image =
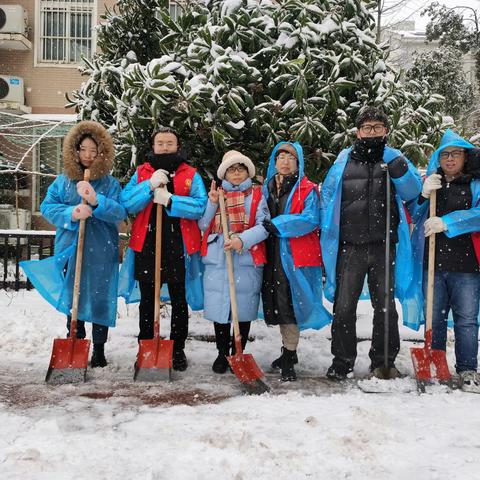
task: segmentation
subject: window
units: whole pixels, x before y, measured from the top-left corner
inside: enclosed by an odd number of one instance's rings
[[[38,61],[44,63],[59,63],[76,64],[80,63],[83,55],[88,58],[92,56],[95,47],[93,30],[95,15],[95,0],[37,0],[39,7],[39,24],[37,29],[39,33],[38,42]]]
[[[181,15],[182,11],[182,6],[175,2],[170,1],[172,2],[169,2],[169,13],[173,20],[177,20],[180,15]]]

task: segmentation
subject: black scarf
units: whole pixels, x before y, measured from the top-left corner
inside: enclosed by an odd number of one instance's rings
[[[358,138],[354,143],[350,156],[351,160],[366,163],[374,163],[383,162],[383,155],[386,142],[386,137],[371,137],[369,138]]]
[[[173,153],[160,154],[156,154],[152,152],[148,152],[146,155],[146,160],[155,170],[162,169],[167,170],[171,175],[175,172],[182,162],[185,162],[187,159],[187,154],[183,149],[179,149],[177,152]]]

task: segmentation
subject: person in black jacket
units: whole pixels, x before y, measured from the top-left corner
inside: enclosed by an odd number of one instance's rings
[[[382,111],[369,106],[361,112],[356,120],[357,138],[352,148],[343,151],[329,172],[322,187],[322,250],[326,267],[327,281],[325,292],[327,298],[334,301],[331,348],[334,359],[327,372],[327,377],[337,380],[345,379],[353,370],[356,358],[356,309],[366,275],[371,299],[374,310],[372,340],[369,356],[371,361],[370,369],[374,376],[392,378],[399,375],[394,363],[400,347],[398,321],[394,298],[395,281],[403,286],[395,267],[396,246],[400,239],[401,246],[408,244],[408,228],[402,203],[417,197],[421,190],[421,179],[415,168],[399,151],[387,146],[388,119]],[[386,247],[389,248],[390,266],[388,372],[383,371],[385,357],[384,346]],[[390,204],[390,245],[386,246],[386,210],[387,200]],[[386,198],[387,188],[387,169],[390,176],[391,188],[390,199]],[[410,261],[406,257],[402,262]]]

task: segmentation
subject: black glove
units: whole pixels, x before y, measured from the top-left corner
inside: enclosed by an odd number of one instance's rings
[[[277,235],[277,237],[280,233],[276,226],[273,224],[271,220],[267,219],[264,219],[262,223],[264,228],[266,229],[269,234]]]

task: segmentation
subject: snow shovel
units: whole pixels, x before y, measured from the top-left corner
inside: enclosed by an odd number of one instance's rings
[[[227,264],[232,322],[233,324],[235,347],[236,354],[226,357],[234,373],[243,385],[244,384],[248,393],[257,394],[261,394],[271,390],[264,380],[264,375],[251,354],[243,354],[242,347],[238,316],[234,277],[232,251],[225,251]],[[228,230],[227,217],[223,190],[220,190],[219,201],[223,234],[225,243],[230,241]]]
[[[50,384],[80,383],[86,381],[86,373],[87,369],[90,344],[90,340],[86,339],[77,339],[77,331],[78,309],[80,293],[80,287],[86,219],[82,219],[79,223],[79,231],[76,255],[75,273],[69,338],[65,339],[58,338],[54,340],[51,358],[45,381]],[[84,173],[84,180],[88,182],[90,179],[90,170],[86,169]],[[82,203],[86,204],[85,198]]]
[[[139,341],[139,348],[135,365],[134,380],[138,381],[153,382],[171,380],[172,357],[174,341],[160,338],[160,312],[161,304],[160,300],[161,282],[161,252],[162,230],[162,217],[163,209],[161,204],[156,204],[156,232],[155,255],[155,293],[154,316],[154,330],[153,339],[144,339]]]
[[[433,309],[434,287],[435,261],[435,234],[431,234],[429,238],[429,250],[428,267],[427,288],[425,334],[425,344],[423,348],[411,348],[411,353],[415,375],[418,383],[421,387],[431,380],[437,380],[441,382],[451,382],[451,375],[449,371],[445,351],[431,348],[432,340],[432,323]],[[436,191],[433,191],[430,196],[430,217],[436,216]]]

